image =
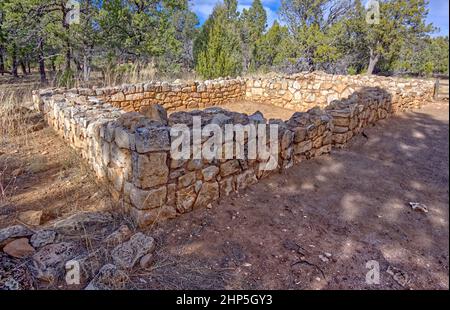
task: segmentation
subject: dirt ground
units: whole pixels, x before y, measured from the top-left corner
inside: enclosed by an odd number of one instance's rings
[[[256,103],[243,100],[242,101],[238,101],[222,105],[219,107],[232,111],[237,111],[235,112],[245,113],[249,115],[259,111],[263,114],[266,119],[272,119],[270,118],[277,119],[288,120],[296,111],[284,108],[266,104],[260,103]],[[189,109],[186,110],[189,111]]]
[[[25,211],[43,211],[41,225],[45,225],[53,220],[73,214],[80,211],[103,209],[109,208],[109,195],[107,191],[97,185],[87,166],[81,163],[78,155],[59,138],[49,127],[35,131],[29,132],[19,137],[15,137],[8,143],[0,146],[0,227],[10,226],[14,223],[20,223],[19,214]]]
[[[197,210],[170,221],[152,226],[148,231],[157,240],[157,250],[153,269],[130,274],[134,287],[140,289],[406,289],[449,289],[449,204],[448,103],[433,103],[420,110],[398,115],[365,130],[366,138],[358,135],[345,150],[333,150],[332,154],[302,163],[280,174],[274,174],[243,192],[227,197],[210,209]],[[69,147],[47,127],[18,138],[14,143],[0,148],[0,180],[5,192],[0,201],[0,228],[17,223],[17,213],[28,210],[44,210],[43,225],[55,219],[82,210],[110,209],[107,193],[95,183],[88,170]],[[366,284],[367,262],[372,260],[378,261],[380,268],[380,285]],[[264,111],[269,106],[244,107],[262,111],[266,117],[289,118],[292,111]],[[429,213],[411,211],[408,202],[420,202],[428,205]],[[235,105],[232,109],[244,112],[255,112],[240,109]]]
[[[209,210],[198,210],[161,225],[153,233],[157,238],[159,247],[157,268],[146,279],[142,287],[160,289],[412,289],[449,289],[449,204],[448,103],[434,103],[418,111],[401,114],[365,130],[367,138],[358,135],[346,150],[334,150],[331,155],[304,162],[281,174],[273,175],[248,189],[240,195],[227,198]],[[380,268],[380,285],[366,285],[367,261],[376,260]],[[428,206],[429,212],[425,213],[410,210],[409,202],[420,202]]]

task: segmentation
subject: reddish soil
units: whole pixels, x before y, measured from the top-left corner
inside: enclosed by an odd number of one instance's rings
[[[158,247],[153,268],[146,271],[140,270],[130,274],[133,288],[166,289],[330,289],[449,289],[449,191],[449,152],[448,103],[432,103],[418,111],[400,114],[365,130],[366,137],[358,135],[345,150],[333,150],[332,154],[302,163],[280,174],[276,173],[238,195],[232,195],[209,209],[200,209],[170,221],[149,228],[149,233],[156,238]],[[18,138],[10,145],[3,145],[0,150],[0,182],[8,187],[0,202],[0,228],[17,223],[17,213],[27,210],[44,210],[43,224],[50,223],[53,219],[83,210],[111,209],[105,191],[95,183],[88,169],[81,164],[77,155],[48,128]],[[289,118],[293,111],[274,109],[264,112],[265,107],[259,105],[247,106],[237,109],[235,104],[235,110],[246,112],[262,111],[266,117]],[[374,259],[380,264],[380,285],[365,284],[366,263]],[[428,206],[429,213],[413,211],[408,204],[411,200]],[[389,266],[397,268],[399,273],[395,278],[387,272]],[[324,262],[326,254],[331,254],[328,262]]]
[[[89,169],[80,160],[77,154],[48,127],[43,129],[14,138],[9,143],[0,147],[0,228],[15,224],[22,224],[18,218],[20,213],[26,211],[44,211],[40,225],[44,225],[52,220],[72,214],[80,211],[95,210],[109,207],[109,200],[107,191],[98,186]]]
[[[251,102],[249,101],[242,100],[231,103],[229,103],[219,106],[222,108],[232,111],[243,113],[245,113],[249,115],[259,111],[263,114],[266,119],[272,119],[270,118],[277,119],[288,120],[296,111],[292,110],[267,104]],[[191,109],[187,109],[186,111],[193,110]]]
[[[359,136],[344,150],[334,150],[331,155],[304,162],[281,174],[273,175],[248,189],[239,196],[230,196],[211,209],[197,210],[154,228],[152,232],[158,240],[159,250],[155,269],[150,274],[141,274],[139,287],[161,289],[406,289],[449,289],[449,191],[449,152],[448,103],[433,103],[418,111],[400,114],[365,130],[367,137]],[[376,260],[380,267],[380,285],[366,284],[366,262]],[[420,202],[428,207],[429,213],[413,211],[408,202]],[[332,254],[330,260],[325,263],[319,256],[326,257],[326,253]],[[390,266],[396,270],[395,277],[386,271]]]

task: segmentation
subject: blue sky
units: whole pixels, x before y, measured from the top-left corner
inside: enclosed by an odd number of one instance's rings
[[[449,35],[449,0],[430,0],[429,9],[428,22],[433,23],[435,26],[440,28],[439,32],[433,35]],[[191,0],[192,8],[199,18],[201,23],[205,21],[212,11],[216,3],[222,0]],[[277,13],[280,6],[280,0],[262,0],[263,5],[266,10],[268,18],[268,25],[271,26],[274,20],[278,19]],[[238,8],[240,12],[245,8],[249,8],[253,0],[238,0],[239,6]]]

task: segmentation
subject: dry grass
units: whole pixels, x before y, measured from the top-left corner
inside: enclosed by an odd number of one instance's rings
[[[7,143],[11,143],[14,137],[24,134],[24,128],[27,128],[27,122],[31,113],[28,109],[24,107],[23,102],[31,102],[31,92],[29,93],[21,89],[3,89],[0,93],[0,146],[3,146]]]
[[[16,161],[15,154],[19,152],[19,139],[27,145],[29,141],[29,131],[31,116],[32,112],[24,107],[24,102],[31,102],[31,90],[15,86],[7,85],[0,86],[0,206],[6,205],[15,187],[16,175],[20,173],[24,168],[23,164]],[[11,155],[3,155],[8,150],[13,150]]]

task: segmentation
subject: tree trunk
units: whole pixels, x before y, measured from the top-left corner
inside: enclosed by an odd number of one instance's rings
[[[71,57],[72,59],[71,50],[70,37],[69,28],[70,26],[67,21],[67,15],[69,11],[66,7],[66,2],[62,0],[61,4],[62,18],[62,26],[66,33],[65,52],[65,65],[64,70],[66,71],[70,71],[71,69]]]
[[[90,71],[89,57],[88,56],[86,52],[83,58],[83,79],[86,83],[87,82],[89,81]]]
[[[40,80],[42,84],[46,84],[48,83],[46,75],[45,66],[45,62],[43,48],[43,41],[42,37],[39,41],[38,46],[38,58],[39,66]]]
[[[2,76],[4,75],[5,71],[4,54],[4,50],[2,46],[0,46],[0,72]]]
[[[64,70],[66,71],[70,71],[71,69],[71,56],[70,43],[67,43],[66,55],[65,64]]]
[[[380,56],[379,54],[375,54],[371,49],[370,51],[370,55],[369,64],[367,70],[367,75],[372,75],[376,65],[378,63]]]
[[[12,75],[17,78],[18,76],[18,72],[17,55],[17,49],[15,45],[13,46],[12,57]]]
[[[22,58],[20,61],[20,63],[21,69],[23,73],[24,77],[25,76],[27,75],[27,71],[25,63]]]
[[[31,61],[27,61],[27,66],[28,74],[31,74]]]

